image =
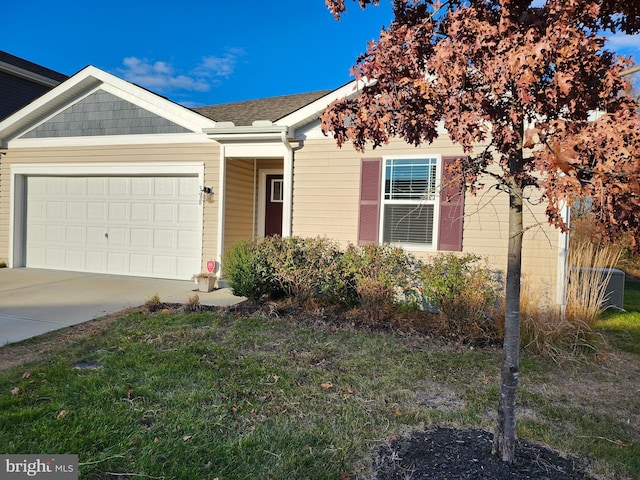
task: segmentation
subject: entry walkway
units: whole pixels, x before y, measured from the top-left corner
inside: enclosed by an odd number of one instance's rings
[[[140,306],[156,294],[163,303],[183,303],[197,292],[201,305],[229,306],[240,302],[245,298],[233,296],[228,288],[206,293],[197,291],[197,286],[194,282],[49,270],[21,268],[17,269],[0,268],[0,346],[33,337],[44,333],[80,323],[128,308]]]

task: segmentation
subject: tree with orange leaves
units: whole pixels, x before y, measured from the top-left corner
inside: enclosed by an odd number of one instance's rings
[[[471,193],[482,187],[482,176],[490,175],[509,196],[509,240],[506,283],[506,320],[498,418],[492,450],[506,462],[514,461],[516,388],[518,381],[520,333],[520,287],[524,205],[527,189],[538,189],[547,205],[548,221],[566,232],[567,226],[561,215],[562,206],[584,196],[591,199],[597,225],[604,238],[613,239],[628,231],[636,241],[640,238],[640,122],[637,102],[625,94],[630,87],[621,73],[631,66],[630,60],[608,52],[602,31],[634,33],[640,31],[639,3],[616,0],[546,0],[542,3],[526,0],[392,0],[394,20],[358,59],[353,71],[357,79],[365,80],[361,93],[353,99],[338,100],[328,107],[321,118],[324,131],[333,135],[339,145],[351,141],[357,150],[381,146],[397,135],[413,145],[432,142],[438,135],[438,126],[442,121],[452,141],[462,146],[467,155],[453,167]],[[324,0],[336,19],[346,10],[345,0]],[[378,4],[378,0],[355,0],[362,8]],[[476,145],[489,145],[477,153]]]

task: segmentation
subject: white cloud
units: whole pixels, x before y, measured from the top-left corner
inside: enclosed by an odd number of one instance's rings
[[[234,72],[236,64],[239,58],[244,55],[244,50],[237,48],[229,48],[223,56],[209,56],[203,57],[201,62],[193,71],[194,74],[206,77],[228,77]]]
[[[615,35],[607,35],[608,42],[607,40],[606,46],[609,50],[627,55],[634,54],[635,57],[640,56],[640,35],[631,35],[617,34]]]
[[[207,56],[202,58],[199,64],[191,68],[178,69],[173,64],[163,61],[156,61],[135,57],[127,57],[123,59],[123,68],[117,69],[117,74],[128,81],[132,82],[156,92],[163,93],[181,91],[189,91],[204,92],[209,91],[212,86],[220,83],[221,78],[227,78],[233,74],[238,59],[244,52],[240,49],[228,49],[223,56]]]

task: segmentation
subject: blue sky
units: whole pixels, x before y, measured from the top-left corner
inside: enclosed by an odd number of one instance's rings
[[[222,1],[198,2],[190,0],[173,1],[115,0],[100,3],[72,0],[60,2],[28,0],[7,2],[3,5],[0,49],[68,75],[72,74],[90,64],[138,84],[187,106],[198,106],[336,88],[350,80],[349,71],[357,56],[365,50],[367,42],[377,37],[381,26],[390,24],[391,14],[389,2],[382,0],[379,8],[370,8],[363,12],[351,1],[346,16],[336,23],[321,0]],[[640,63],[640,37],[622,37],[613,38],[608,48],[631,55]]]

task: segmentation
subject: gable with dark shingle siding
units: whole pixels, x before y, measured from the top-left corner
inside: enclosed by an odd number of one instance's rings
[[[98,90],[27,133],[21,138],[39,138],[89,136],[177,133],[189,133],[189,130],[156,114],[139,107],[108,92],[102,90]]]

